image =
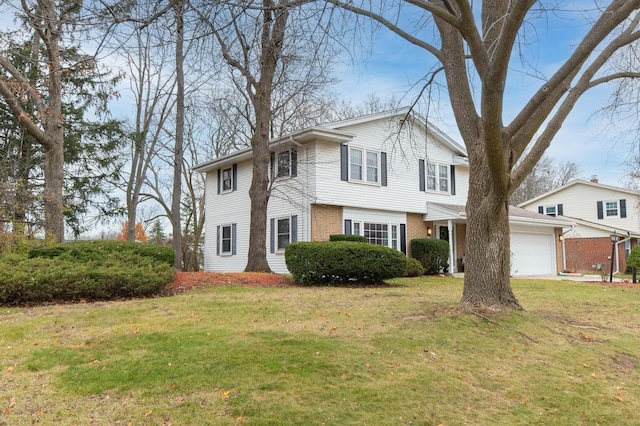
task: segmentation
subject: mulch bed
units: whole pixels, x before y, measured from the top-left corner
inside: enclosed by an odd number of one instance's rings
[[[217,285],[237,285],[251,287],[290,287],[295,285],[291,280],[282,275],[270,273],[241,272],[235,273],[196,272],[177,272],[174,282],[170,284],[168,288],[170,292],[177,293],[200,287],[207,287]]]

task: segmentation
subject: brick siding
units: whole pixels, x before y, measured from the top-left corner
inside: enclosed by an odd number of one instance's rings
[[[430,227],[433,233],[434,228],[432,222],[425,222],[423,219],[423,214],[411,213],[407,213],[407,256],[411,257],[410,247],[412,239],[421,238],[429,238],[428,233],[428,228]]]
[[[331,234],[340,234],[343,232],[342,225],[342,206],[337,206],[313,204],[311,207],[311,241],[328,241]]]
[[[585,273],[592,273],[597,272],[592,265],[602,264],[604,268],[608,271],[611,264],[612,243],[609,237],[601,237],[599,238],[565,238],[565,245],[566,261],[568,270]],[[620,268],[620,272],[625,272],[626,266],[626,259],[625,255],[624,244],[618,244],[618,252]],[[613,259],[614,271],[616,270],[615,258]]]

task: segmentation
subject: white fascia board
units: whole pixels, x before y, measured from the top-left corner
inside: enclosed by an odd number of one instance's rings
[[[269,146],[274,147],[287,144],[299,144],[318,139],[336,143],[346,143],[353,139],[354,135],[346,132],[316,127],[312,127],[277,138],[270,141]],[[251,148],[235,152],[209,161],[195,166],[192,170],[202,173],[212,171],[223,166],[241,162],[253,158],[253,153]]]

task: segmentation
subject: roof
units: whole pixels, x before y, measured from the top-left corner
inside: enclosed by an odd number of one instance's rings
[[[510,223],[528,224],[536,224],[557,227],[570,227],[576,224],[570,218],[558,217],[554,217],[537,213],[513,206],[509,206],[509,219]],[[456,205],[433,203],[427,203],[427,214],[424,215],[424,219],[429,221],[436,220],[449,220],[462,219],[467,220],[465,205]]]
[[[553,194],[560,192],[570,187],[577,185],[584,185],[596,188],[607,189],[636,196],[640,196],[639,192],[631,190],[598,183],[579,179],[576,179],[564,185],[533,198],[523,202],[518,205],[520,207],[527,206],[536,202],[541,199]]]
[[[620,235],[628,235],[633,238],[640,238],[640,234],[634,231],[617,227],[608,226],[603,224],[585,220],[583,219],[564,216],[579,226],[583,226],[592,228],[600,230],[608,234],[610,234],[614,232]]]
[[[270,147],[274,147],[284,144],[293,144],[306,142],[317,138],[338,143],[344,143],[350,141],[354,136],[347,132],[319,127],[311,127],[300,131],[293,132],[271,140],[269,143]],[[192,170],[203,173],[214,170],[222,166],[247,160],[253,158],[253,153],[251,148],[247,148],[227,155],[222,156],[204,163],[196,165]]]
[[[422,127],[427,129],[437,142],[444,144],[457,154],[453,159],[459,164],[467,164],[466,158],[467,154],[466,149],[420,115],[412,112],[411,108],[406,107],[400,109],[392,110],[334,122],[307,128],[272,139],[269,144],[272,147],[288,143],[303,143],[317,138],[336,143],[346,143],[352,140],[354,135],[348,132],[348,127],[356,125],[399,116],[406,118],[407,116]],[[192,169],[198,172],[205,173],[227,165],[251,159],[254,156],[250,147],[197,165]]]

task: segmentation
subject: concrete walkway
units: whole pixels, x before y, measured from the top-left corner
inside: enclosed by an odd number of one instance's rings
[[[523,276],[511,277],[514,279],[535,279],[548,280],[571,281],[594,282],[602,282],[602,278],[601,275],[579,275],[581,276],[573,275],[537,275],[533,276]],[[632,282],[626,279],[618,278],[614,276],[613,279],[614,282],[626,282],[624,281]],[[465,273],[454,273],[453,276],[457,278],[463,278]],[[605,281],[609,283],[609,277],[607,276]]]

